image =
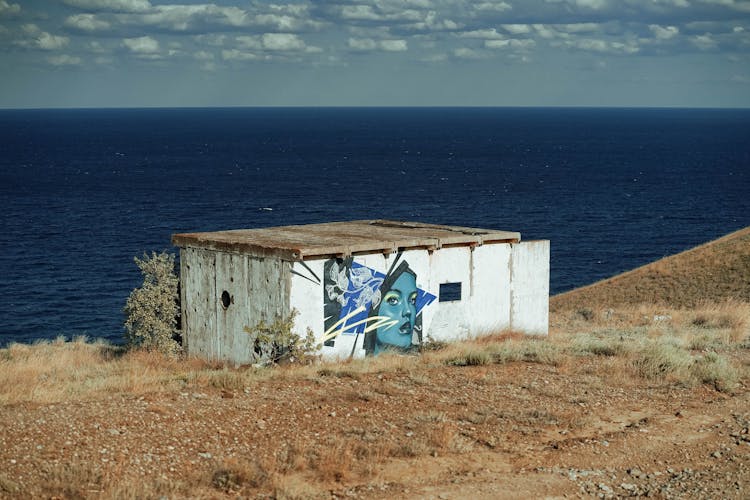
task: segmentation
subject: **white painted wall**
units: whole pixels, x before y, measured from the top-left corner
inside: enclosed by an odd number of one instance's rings
[[[549,273],[550,249],[548,240],[522,242],[513,245],[511,273],[512,273],[511,318],[511,326],[513,330],[531,334],[548,335],[549,311]]]
[[[453,341],[496,333],[510,328],[529,333],[548,333],[549,241],[516,243],[489,244],[473,248],[466,246],[439,249],[432,252],[425,250],[404,251],[402,257],[417,274],[417,285],[439,298],[422,310],[423,340]],[[295,327],[299,335],[305,335],[309,327],[318,339],[323,339],[324,332],[323,306],[324,302],[323,275],[325,259],[304,262],[309,270],[300,263],[294,263],[293,270],[302,275],[292,274],[289,304],[298,311]],[[345,358],[351,356],[355,335],[339,335],[333,347],[323,346],[322,355],[328,358]],[[355,257],[355,262],[386,274],[396,255],[371,254]],[[461,283],[462,296],[460,301],[439,302],[440,283]],[[362,347],[363,336],[359,335],[354,353],[355,358],[365,356]],[[311,277],[311,271],[318,277],[311,280],[304,277]]]
[[[324,335],[324,259],[291,263],[272,258],[256,258],[245,255],[187,248],[181,254],[183,326],[189,354],[241,363],[248,362],[249,345],[242,327],[286,316],[293,308],[299,313],[295,321],[295,332],[304,338],[309,328],[321,343]],[[549,258],[549,241],[531,241],[514,244],[505,243],[489,244],[472,248],[467,246],[444,248],[430,252],[426,250],[411,250],[403,253],[402,258],[417,275],[417,286],[439,298],[422,310],[423,340],[453,341],[486,335],[508,329],[533,334],[548,334]],[[363,335],[340,335],[332,347],[324,346],[322,352],[325,358],[348,358],[356,340],[355,357],[364,357]],[[355,262],[386,274],[397,255],[370,254],[355,257]],[[461,301],[439,302],[440,284],[461,282]],[[227,309],[221,307],[220,296],[225,289],[234,301]]]

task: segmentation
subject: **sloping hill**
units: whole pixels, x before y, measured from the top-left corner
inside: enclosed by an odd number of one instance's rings
[[[669,306],[675,308],[688,308],[704,302],[718,302],[729,299],[733,299],[750,302],[750,226],[705,244],[605,280],[555,296],[550,298],[550,311],[581,308],[606,308],[649,303]]]

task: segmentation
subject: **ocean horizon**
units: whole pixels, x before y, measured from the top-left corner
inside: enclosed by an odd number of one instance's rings
[[[150,251],[175,250],[169,242],[172,233],[247,228],[360,219],[392,219],[517,231],[526,239],[550,239],[552,248],[550,290],[558,293],[626,271],[750,225],[750,109],[721,108],[457,107],[231,107],[223,108],[114,108],[0,109],[0,207],[0,322],[0,343],[82,335],[118,342],[122,337],[122,308],[129,292],[141,282],[133,257]]]

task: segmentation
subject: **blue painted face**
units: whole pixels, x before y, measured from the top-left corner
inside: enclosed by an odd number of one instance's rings
[[[391,287],[382,298],[377,312],[378,316],[384,316],[396,321],[392,326],[377,328],[374,353],[376,355],[391,346],[402,348],[408,348],[412,343],[412,336],[415,323],[417,290],[415,276],[408,272],[403,272],[395,281]]]

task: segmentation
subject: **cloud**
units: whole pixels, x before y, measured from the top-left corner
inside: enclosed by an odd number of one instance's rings
[[[408,45],[406,40],[400,39],[380,40],[376,40],[369,38],[348,38],[348,47],[354,51],[374,51],[378,50],[388,52],[399,52],[408,50]]]
[[[486,58],[487,54],[477,50],[465,47],[460,47],[453,50],[452,53],[453,56],[458,59],[471,60],[476,60]]]
[[[464,32],[458,34],[458,36],[462,38],[487,39],[501,39],[505,38],[503,34],[498,33],[494,27],[490,29],[481,29]]]
[[[234,39],[238,47],[227,51],[228,56],[223,59],[244,60],[258,59],[262,53],[310,53],[321,52],[320,47],[309,46],[302,38],[295,34],[283,33],[268,33],[261,35],[244,35],[238,36]]]
[[[141,37],[123,39],[122,43],[130,52],[141,55],[151,55],[159,53],[159,42],[150,36],[143,36]]]
[[[0,16],[8,15],[12,15],[20,13],[21,9],[20,5],[10,3],[6,0],[0,0]]]
[[[28,38],[16,41],[15,44],[26,48],[38,49],[48,51],[61,49],[68,45],[70,40],[68,37],[55,35],[49,33],[41,30],[36,24],[26,24],[22,26],[22,30]]]
[[[406,40],[399,39],[401,40],[384,40],[380,42],[380,45],[384,51],[395,52],[406,51],[408,48]]]
[[[500,26],[506,31],[512,34],[526,34],[531,32],[531,27],[527,24],[504,24]]]
[[[475,10],[480,11],[486,11],[503,12],[507,11],[512,10],[512,6],[506,2],[502,1],[490,2],[484,1],[486,2],[479,2],[472,5]]]
[[[691,43],[699,49],[702,50],[711,50],[716,49],[718,45],[716,41],[710,34],[706,33],[706,34],[695,36],[690,39]]]
[[[533,48],[537,43],[531,39],[509,39],[499,40],[495,40],[485,40],[484,44],[485,48],[492,49],[520,49],[525,50]]]
[[[72,66],[79,65],[83,62],[80,57],[64,54],[47,56],[47,61],[54,66]]]
[[[666,40],[674,37],[679,34],[679,29],[674,26],[667,26],[663,27],[655,24],[650,24],[649,28],[656,38],[662,40]]]
[[[574,38],[572,39],[566,39],[560,42],[555,42],[555,45],[567,48],[590,52],[615,55],[632,55],[640,52],[641,48],[635,40],[627,39],[623,41],[615,40],[607,40],[595,38]]]
[[[112,25],[108,22],[98,18],[93,14],[79,14],[77,15],[70,16],[64,21],[64,26],[71,29],[89,32],[108,30]]]
[[[63,0],[64,3],[70,6],[89,11],[100,12],[115,12],[132,13],[145,12],[151,9],[152,6],[148,0]]]
[[[305,42],[295,34],[283,33],[267,33],[262,36],[263,49],[271,51],[300,51],[306,48]]]

